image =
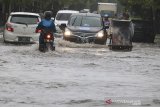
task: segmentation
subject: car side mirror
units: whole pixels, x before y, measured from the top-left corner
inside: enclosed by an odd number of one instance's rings
[[[63,32],[67,26],[65,25],[67,24],[61,24],[59,27]]]
[[[54,21],[55,20],[54,17],[50,17],[52,18],[50,19]]]

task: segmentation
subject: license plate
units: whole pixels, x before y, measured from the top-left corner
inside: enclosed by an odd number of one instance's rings
[[[46,42],[53,42],[53,40],[47,39],[43,40]]]
[[[30,37],[18,37],[18,41],[21,42],[30,42]]]
[[[81,40],[83,43],[88,43],[89,39],[88,41],[88,38],[82,37]]]

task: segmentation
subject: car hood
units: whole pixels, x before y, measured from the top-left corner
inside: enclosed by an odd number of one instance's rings
[[[71,30],[73,32],[78,32],[91,33],[96,33],[102,29],[102,27],[89,27],[75,26],[68,26],[67,28]]]
[[[55,24],[57,25],[66,24],[69,22],[67,21],[59,21],[55,20]]]

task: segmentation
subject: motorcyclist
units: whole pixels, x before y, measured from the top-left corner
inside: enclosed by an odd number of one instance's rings
[[[129,20],[129,16],[130,17],[128,13],[129,12],[124,12],[123,15],[122,19],[127,20]]]
[[[51,21],[52,13],[51,11],[47,11],[45,12],[44,13],[44,18],[38,25],[36,29],[41,30],[45,30],[46,29],[54,33],[56,32],[56,28],[54,23],[52,19]],[[39,37],[39,47],[42,45],[44,45],[44,35],[41,33]],[[54,42],[51,43],[52,49],[53,51],[55,49]],[[40,48],[39,49],[41,52]]]
[[[109,15],[108,14],[104,14],[103,17],[103,23],[104,31],[106,35],[107,38],[110,38],[111,31],[110,24]]]
[[[107,14],[106,13],[103,17],[104,27],[108,27],[107,26],[109,27],[110,26],[109,15]]]

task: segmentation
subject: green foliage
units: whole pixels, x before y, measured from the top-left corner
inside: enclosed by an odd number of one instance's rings
[[[129,8],[135,5],[141,5],[143,7],[147,7],[160,8],[160,0],[117,0],[121,2],[120,3],[128,8]]]
[[[153,18],[157,16],[157,13],[156,13],[159,8],[160,10],[160,0],[119,0],[120,3],[125,6],[126,9],[130,10],[132,17],[136,18],[139,17],[143,19],[148,19],[150,20],[155,19]]]
[[[54,14],[55,13],[59,10],[65,8],[63,7],[67,7],[69,9],[76,10],[80,10],[86,8],[91,9],[91,11],[96,11],[97,9],[97,2],[117,2],[117,0],[0,0],[0,2],[5,8],[6,9],[2,11],[6,11],[4,12],[9,13],[12,11],[23,11],[38,12],[42,12],[46,10],[52,10]]]

